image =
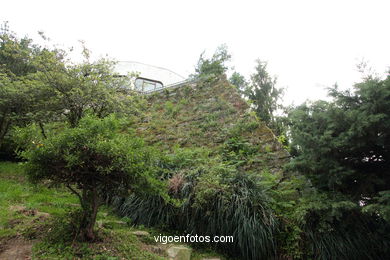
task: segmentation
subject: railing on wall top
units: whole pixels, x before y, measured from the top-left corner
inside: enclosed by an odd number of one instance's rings
[[[143,91],[142,94],[151,94],[151,93],[163,91],[167,89],[172,89],[179,88],[186,85],[190,84],[195,83],[199,80],[197,79],[187,79],[182,81],[170,84],[161,88],[159,88],[147,91]]]

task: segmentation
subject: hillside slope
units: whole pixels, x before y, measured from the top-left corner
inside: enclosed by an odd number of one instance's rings
[[[230,84],[225,78],[212,82],[201,81],[196,84],[190,85],[175,89],[151,94],[147,96],[148,104],[145,117],[139,123],[137,133],[151,143],[160,145],[164,149],[170,149],[175,146],[184,147],[207,147],[215,151],[223,149],[225,144],[233,141],[238,143],[245,144],[256,151],[256,156],[244,162],[242,166],[248,169],[262,169],[266,168],[271,171],[280,171],[289,155],[279,142],[271,130],[251,112],[247,103],[240,95],[235,87]]]

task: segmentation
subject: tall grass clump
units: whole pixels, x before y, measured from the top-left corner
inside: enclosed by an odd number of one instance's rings
[[[307,258],[320,259],[322,260],[329,259],[386,259],[390,252],[390,235],[389,237],[390,226],[382,219],[378,216],[363,214],[358,208],[350,209],[338,209],[332,206],[332,209],[310,210],[306,216],[306,221],[302,226],[303,234],[305,238],[304,249],[305,247],[305,254]]]

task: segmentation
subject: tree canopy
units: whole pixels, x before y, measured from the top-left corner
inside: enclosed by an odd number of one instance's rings
[[[293,152],[295,156],[294,161],[294,167],[301,172],[309,176],[317,187],[323,190],[339,192],[348,196],[356,202],[363,201],[368,204],[378,192],[390,189],[390,177],[388,173],[390,166],[390,76],[383,80],[376,78],[367,78],[361,83],[355,85],[354,91],[339,91],[337,87],[330,89],[329,93],[333,100],[329,102],[320,101],[309,104],[304,104],[298,107],[289,114],[290,122]]]
[[[73,63],[67,57],[69,52],[56,48],[42,47],[33,43],[29,38],[19,38],[12,32],[4,29],[0,34],[0,147],[8,153],[15,147],[9,143],[12,129],[16,126],[25,126],[31,123],[36,123],[40,126],[42,134],[45,135],[45,124],[55,121],[59,122],[65,120],[73,127],[77,126],[80,119],[87,114],[92,114],[102,118],[114,112],[120,115],[138,114],[137,105],[138,99],[136,95],[129,95],[128,88],[130,81],[128,77],[119,77],[114,72],[114,61],[105,58],[95,61],[90,61],[90,51],[84,46],[82,54],[85,61],[78,63]]]
[[[272,123],[274,119],[274,113],[278,107],[278,102],[281,97],[283,90],[276,87],[276,79],[270,76],[267,70],[267,63],[260,60],[256,60],[257,64],[255,68],[255,72],[250,76],[250,82],[247,87],[244,91],[244,95],[252,102],[253,108],[262,121],[266,122],[268,124]]]
[[[205,58],[204,55],[204,51],[200,56],[198,62],[195,69],[195,76],[220,76],[224,74],[228,69],[228,67],[226,63],[231,59],[231,55],[228,52],[227,46],[225,45],[220,45],[212,56],[211,58]]]
[[[40,84],[32,77],[38,70],[38,62],[41,57],[47,50],[37,45],[33,44],[32,40],[26,37],[22,38],[18,38],[15,34],[7,29],[3,29],[0,33],[0,148],[4,149],[4,141],[14,125],[22,126],[31,121],[32,115],[36,110],[37,106],[36,98],[37,94],[37,86]]]
[[[389,222],[390,212],[390,181],[389,176],[390,166],[389,162],[390,158],[390,78],[388,74],[385,79],[370,77],[365,78],[362,82],[355,85],[353,90],[341,91],[336,87],[330,89],[329,94],[333,99],[329,101],[318,101],[311,103],[306,103],[291,110],[288,116],[291,139],[291,151],[293,158],[287,168],[308,177],[312,184],[322,198],[305,205],[309,213],[306,217],[306,233],[313,237],[313,246],[324,259],[332,258],[379,259],[389,254],[390,246],[390,239],[387,234],[390,228]],[[320,247],[333,249],[323,252]],[[377,241],[368,246],[367,241]]]
[[[235,73],[234,71],[229,79],[229,81],[232,85],[236,86],[239,91],[242,92],[245,90],[248,84],[248,83],[244,76],[239,73],[235,71]]]

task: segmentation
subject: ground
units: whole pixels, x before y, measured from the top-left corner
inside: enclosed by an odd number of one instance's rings
[[[0,259],[31,259],[33,242],[31,241],[27,241],[23,239],[12,239],[6,243],[4,247],[4,251],[0,254]]]
[[[69,219],[68,214],[80,208],[77,198],[65,189],[59,187],[50,189],[43,186],[36,186],[29,183],[23,173],[23,167],[22,163],[0,162],[0,260],[5,259],[9,260],[16,259],[111,259],[167,259],[166,249],[170,245],[162,245],[155,242],[153,236],[162,232],[138,226],[132,226],[129,219],[121,219],[104,206],[99,213],[96,228],[99,235],[99,240],[93,243],[67,242],[66,226]],[[217,253],[200,250],[194,250],[191,259],[198,259],[218,257]],[[135,232],[141,230],[147,232]]]

